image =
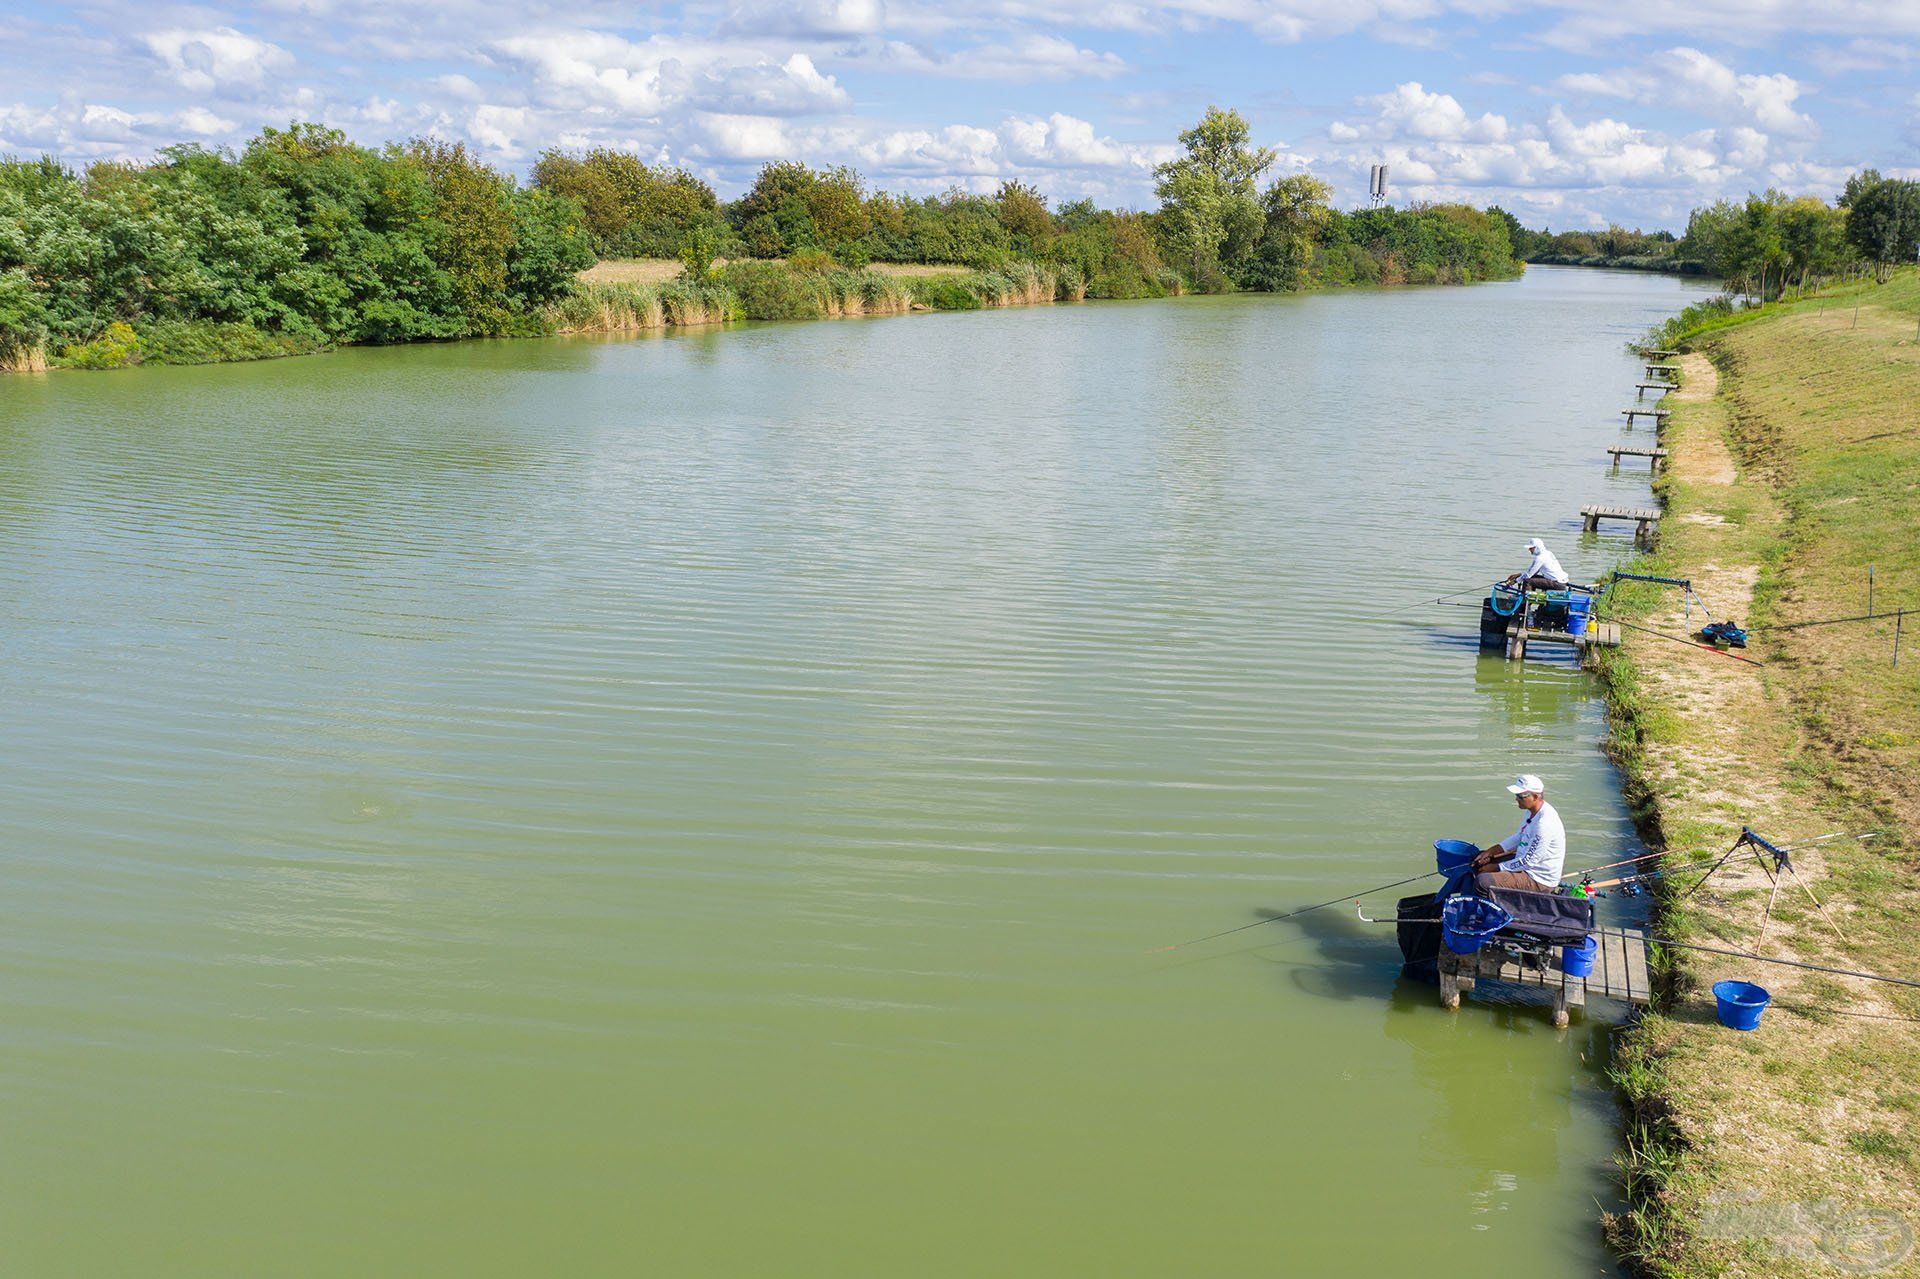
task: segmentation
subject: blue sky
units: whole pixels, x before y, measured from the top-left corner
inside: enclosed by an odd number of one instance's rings
[[[678,4],[478,4],[463,0],[274,0],[248,5],[115,1],[53,6],[0,0],[10,38],[0,49],[0,153],[58,155],[70,161],[144,156],[176,140],[235,146],[266,124],[316,118],[371,144],[425,133],[469,142],[494,163],[521,174],[545,147],[617,146],[696,170],[732,196],[772,157],[855,165],[877,186],[921,192],[1023,179],[1059,200],[1090,196],[1108,204],[1151,207],[1151,168],[1210,102],[1241,109],[1286,170],[1306,169],[1334,183],[1342,204],[1364,200],[1368,164],[1389,163],[1395,201],[1454,199],[1506,205],[1531,224],[1564,229],[1620,223],[1680,228],[1693,205],[1770,186],[1831,196],[1859,166],[1920,176],[1920,0],[1559,0],[1526,4],[1497,0],[986,0],[960,5],[874,0]]]

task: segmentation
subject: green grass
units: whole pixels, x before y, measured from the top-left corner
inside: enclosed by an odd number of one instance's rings
[[[1804,959],[1905,975],[1920,974],[1920,838],[1920,658],[1891,667],[1890,624],[1756,633],[1753,669],[1638,635],[1604,662],[1613,750],[1644,833],[1674,861],[1724,849],[1743,822],[1791,838],[1837,829],[1878,829],[1874,843],[1837,842],[1802,858],[1818,892],[1844,920],[1844,946],[1794,889],[1777,901],[1766,943],[1757,940],[1765,888],[1706,892],[1681,900],[1669,880],[1656,882],[1657,929],[1666,936],[1790,948]],[[1920,429],[1912,425],[1920,394],[1920,274],[1907,270],[1885,286],[1862,283],[1748,312],[1702,308],[1657,332],[1663,344],[1707,352],[1721,376],[1717,398],[1678,404],[1666,437],[1676,462],[1657,485],[1667,509],[1657,549],[1634,570],[1693,579],[1710,602],[1743,574],[1754,583],[1745,619],[1751,627],[1863,612],[1865,565],[1876,565],[1876,607],[1920,606]],[[1666,1276],[1830,1274],[1816,1259],[1698,1233],[1692,1226],[1727,1188],[1762,1186],[1778,1198],[1920,1213],[1913,1112],[1920,1103],[1920,1036],[1899,1019],[1920,1013],[1914,993],[1668,950],[1655,953],[1673,1015],[1650,1015],[1622,1039],[1613,1075],[1632,1113],[1621,1162],[1631,1210],[1608,1222],[1610,1239],[1639,1271]],[[1714,1024],[1702,985],[1725,974],[1761,979],[1779,1005],[1755,1036],[1732,1035]],[[1608,603],[1615,615],[1644,623],[1671,607],[1673,597],[1652,586],[1620,587]],[[1740,466],[1736,485],[1710,479],[1702,464],[1724,444]]]

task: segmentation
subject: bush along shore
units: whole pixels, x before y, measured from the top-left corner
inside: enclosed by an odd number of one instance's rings
[[[742,319],[800,319],[1242,290],[1279,292],[1364,285],[1465,283],[1519,274],[1506,214],[1456,204],[1336,211],[1328,185],[1302,172],[1268,180],[1275,158],[1236,112],[1211,109],[1155,174],[1158,208],[1144,212],[1100,209],[1087,200],[1051,207],[1037,189],[1007,181],[992,196],[956,190],[924,198],[872,191],[852,169],[769,163],[742,197],[726,203],[699,176],[615,151],[546,152],[525,184],[484,164],[463,146],[426,138],[371,149],[314,123],[265,130],[237,153],[180,145],[145,163],[99,162],[78,173],[53,159],[0,159],[0,371],[253,359],[355,344],[654,328]],[[683,264],[671,278],[644,282],[580,278],[599,261],[662,258]]]
[[[1614,749],[1649,844],[1665,853],[1654,890],[1656,935],[1846,970],[1920,978],[1920,655],[1914,643],[1920,615],[1920,427],[1920,276],[1908,267],[1881,285],[1866,280],[1743,311],[1710,304],[1690,309],[1651,336],[1656,347],[1681,349],[1682,382],[1664,438],[1671,462],[1657,484],[1666,509],[1657,548],[1636,571],[1690,579],[1716,618],[1738,618],[1752,633],[1745,662],[1632,630],[1626,647],[1604,662]],[[1660,1007],[1622,1034],[1614,1071],[1630,1112],[1622,1165],[1629,1209],[1608,1222],[1615,1245],[1640,1273],[1672,1277],[1920,1274],[1920,990],[1689,951],[1656,950],[1665,996]],[[1630,623],[1678,637],[1705,620],[1667,588],[1622,585],[1615,598]],[[1701,871],[1736,841],[1744,825],[1798,849],[1778,896],[1757,858],[1736,859],[1695,892]],[[1758,1031],[1742,1035],[1717,1023],[1710,987],[1725,977],[1761,983],[1773,996]]]
[[[1853,280],[1871,269],[1883,281],[1894,263],[1913,261],[1913,241],[1920,232],[1920,182],[1885,178],[1875,169],[1854,173],[1832,203],[1814,194],[1791,197],[1778,190],[1750,194],[1742,201],[1724,200],[1693,210],[1683,237],[1664,230],[1646,232],[1613,225],[1602,231],[1551,232],[1512,225],[1509,233],[1517,255],[1530,263],[1571,265],[1659,271],[1723,278],[1730,290],[1763,301],[1815,292],[1833,279]]]

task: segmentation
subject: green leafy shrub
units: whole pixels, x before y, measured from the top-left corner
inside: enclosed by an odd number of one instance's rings
[[[312,352],[325,345],[315,338],[264,331],[244,322],[162,320],[143,323],[138,330],[145,364],[186,365],[271,358]]]
[[[59,350],[58,363],[69,368],[100,370],[127,367],[141,362],[143,352],[140,338],[133,328],[123,322],[116,321],[108,325],[101,335],[89,341],[71,344]]]
[[[930,309],[940,311],[956,311],[977,310],[984,306],[981,297],[974,289],[960,279],[952,276],[915,277],[911,286],[914,301]]]
[[[749,261],[728,264],[720,273],[720,281],[734,295],[745,318],[757,320],[791,320],[820,318],[827,314],[824,289],[816,275],[791,269],[779,263]]]

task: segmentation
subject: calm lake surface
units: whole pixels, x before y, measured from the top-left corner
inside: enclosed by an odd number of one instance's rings
[[[1339,908],[1168,955],[1147,950],[1430,868],[1436,836],[1492,840],[1518,823],[1503,783],[1522,768],[1546,776],[1581,867],[1634,851],[1591,682],[1567,666],[1478,659],[1470,610],[1394,608],[1519,568],[1537,531],[1586,579],[1628,548],[1577,533],[1581,502],[1646,500],[1645,473],[1607,474],[1638,368],[1622,344],[1702,291],[1661,276],[1537,268],[1515,284],[1306,297],[1201,299],[738,329],[621,341],[557,340],[360,351],[256,365],[0,379],[0,1108],[0,1254],[13,1274],[1482,1275],[1501,1257],[1544,1279],[1613,1272],[1596,1223],[1618,1134],[1600,1017],[1556,1034],[1539,1006],[1479,1002],[1449,1016],[1429,987],[1401,981],[1392,934]]]

